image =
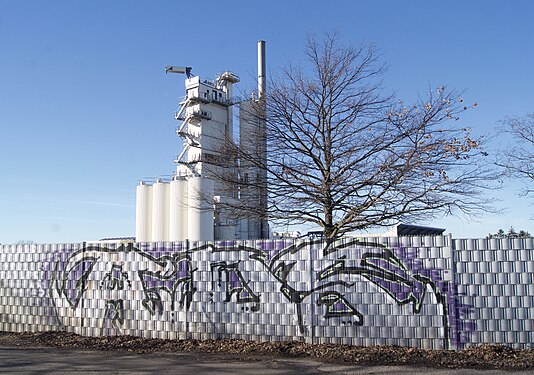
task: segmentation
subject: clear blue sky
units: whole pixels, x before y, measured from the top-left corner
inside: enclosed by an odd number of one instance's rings
[[[78,242],[112,236],[135,235],[135,187],[138,179],[171,173],[175,168],[171,158],[180,151],[181,142],[175,134],[173,116],[179,97],[184,94],[182,76],[164,74],[164,65],[189,65],[196,75],[212,78],[219,72],[229,69],[242,77],[241,88],[245,90],[252,88],[256,69],[256,44],[258,39],[267,40],[267,67],[273,70],[289,61],[302,62],[302,47],[307,34],[337,30],[347,43],[374,43],[391,68],[383,79],[386,87],[409,99],[430,85],[445,83],[448,87],[467,90],[465,97],[468,102],[479,102],[478,108],[464,117],[464,123],[479,134],[494,130],[498,120],[508,115],[523,115],[534,110],[534,1],[267,1],[263,3],[256,1],[52,1],[0,0],[0,243],[13,243],[23,239],[41,242]],[[525,199],[517,197],[517,185],[507,183],[504,190],[497,194],[508,213],[502,216],[487,215],[475,223],[453,217],[425,223],[446,228],[456,237],[480,237],[510,225],[533,232],[532,207]]]

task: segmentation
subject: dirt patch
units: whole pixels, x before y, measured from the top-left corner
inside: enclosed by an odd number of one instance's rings
[[[234,339],[226,340],[173,340],[151,339],[129,336],[87,337],[71,333],[61,332],[16,333],[0,331],[0,346],[47,347],[129,351],[138,353],[175,352],[221,353],[239,355],[259,355],[291,357],[306,357],[324,361],[340,362],[363,365],[404,365],[449,368],[467,368],[517,370],[534,369],[534,349],[519,350],[497,345],[484,345],[458,351],[430,350],[393,346],[378,346],[366,347],[326,344],[308,344],[300,342],[252,342]]]

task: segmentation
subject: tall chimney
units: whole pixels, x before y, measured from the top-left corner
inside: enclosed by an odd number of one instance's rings
[[[259,39],[258,44],[258,85],[259,123],[258,136],[260,151],[259,155],[261,165],[267,165],[266,125],[266,76],[265,41]],[[258,175],[260,179],[259,194],[260,216],[258,224],[259,238],[265,239],[269,238],[268,211],[267,173],[264,168],[260,168]]]
[[[265,86],[266,73],[265,52],[265,41],[259,39],[258,44],[258,98],[260,99],[264,98],[266,89]]]

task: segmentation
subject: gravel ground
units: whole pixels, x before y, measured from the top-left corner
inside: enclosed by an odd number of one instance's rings
[[[244,355],[262,355],[278,357],[307,357],[323,361],[364,365],[402,365],[444,368],[463,368],[486,369],[519,370],[534,369],[534,349],[518,350],[496,345],[485,345],[457,351],[430,350],[393,346],[362,347],[326,344],[307,344],[299,342],[250,342],[242,340],[172,340],[150,339],[128,336],[96,337],[86,337],[64,332],[13,333],[0,331],[0,346],[45,347],[128,351],[137,353],[174,352],[222,353]]]

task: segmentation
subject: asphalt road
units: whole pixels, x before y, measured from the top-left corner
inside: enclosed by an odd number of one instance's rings
[[[509,372],[497,370],[447,369],[432,369],[421,367],[395,366],[362,366],[328,363],[307,359],[257,357],[206,353],[162,353],[140,354],[119,351],[109,352],[93,350],[42,348],[1,347],[0,352],[0,374],[70,374],[74,373],[91,374],[97,373],[116,374],[193,374],[197,375],[212,374],[222,375],[226,374],[267,375],[292,374],[304,375],[311,374],[352,374],[356,375],[371,374],[377,375],[394,374],[398,375],[409,374],[463,375],[480,374],[489,375],[512,374],[521,375],[532,374],[532,371],[517,371]]]

